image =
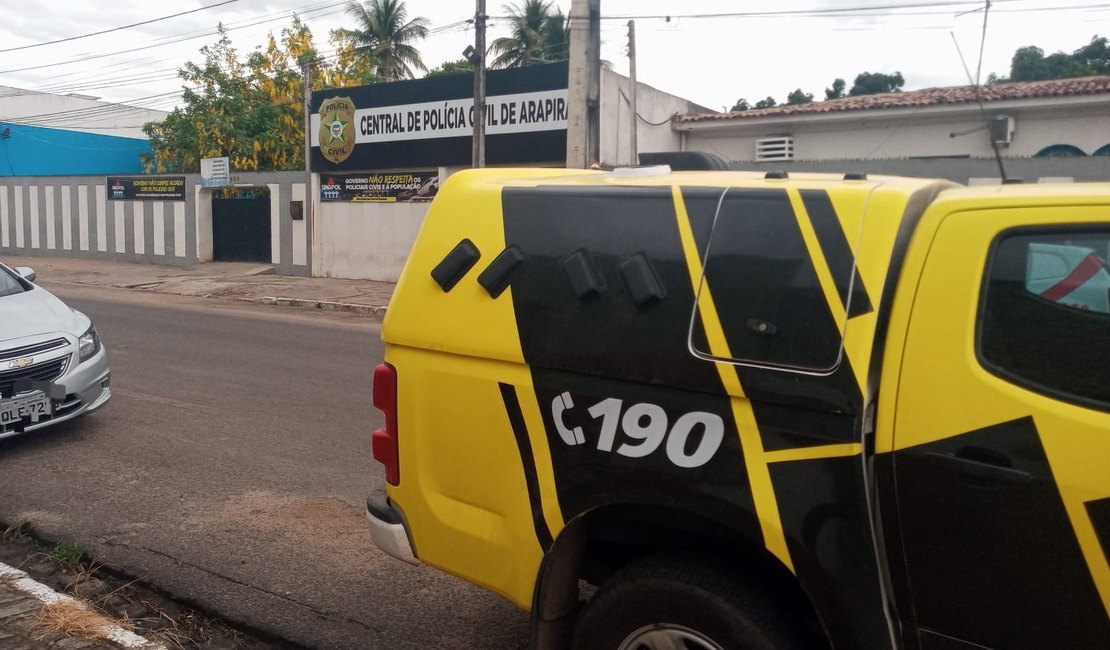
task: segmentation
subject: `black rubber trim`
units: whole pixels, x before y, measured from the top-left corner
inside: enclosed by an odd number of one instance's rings
[[[578,299],[583,300],[593,298],[601,294],[605,289],[605,284],[589,252],[584,249],[579,249],[562,260],[561,264],[571,285],[572,292]]]
[[[542,550],[546,553],[551,547],[554,540],[543,514],[536,467],[530,440],[515,387],[511,385],[499,382],[499,386],[511,427],[515,437],[520,455],[522,467],[524,471],[528,495],[537,539]]]
[[[480,285],[487,290],[491,298],[496,298],[509,286],[513,272],[526,260],[525,255],[515,246],[509,246],[498,255],[484,271],[479,275],[477,280]]]
[[[638,253],[618,264],[618,269],[635,304],[642,309],[665,299],[667,294],[666,289],[647,257],[642,253]]]
[[[471,240],[463,239],[454,247],[440,263],[436,265],[431,272],[431,277],[440,285],[444,292],[449,292],[479,260],[481,255],[479,250]]]
[[[399,510],[394,507],[385,494],[376,494],[367,498],[366,506],[368,511],[374,518],[391,525],[405,524]]]

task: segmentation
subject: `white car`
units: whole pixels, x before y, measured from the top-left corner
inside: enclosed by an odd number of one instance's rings
[[[82,313],[70,308],[48,291],[34,284],[35,272],[27,267],[10,268],[0,262],[0,438],[28,432],[80,416],[103,406],[111,397],[109,368],[105,352],[91,320]]]

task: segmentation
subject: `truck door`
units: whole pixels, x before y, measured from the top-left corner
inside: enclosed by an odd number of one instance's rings
[[[929,249],[910,315],[896,405],[893,461],[905,575],[913,608],[902,616],[917,627],[922,648],[1110,648],[1110,423],[1110,273],[1104,261],[1110,254],[1110,205],[964,211],[943,219]]]

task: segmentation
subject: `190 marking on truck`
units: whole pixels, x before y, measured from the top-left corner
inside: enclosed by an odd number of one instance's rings
[[[710,461],[719,449],[724,437],[724,423],[721,417],[713,413],[698,411],[684,413],[671,425],[665,409],[657,405],[641,402],[625,407],[623,399],[606,398],[590,406],[586,413],[602,423],[595,447],[600,451],[613,453],[619,429],[628,440],[621,441],[614,451],[620,455],[631,458],[643,458],[657,451],[665,443],[665,453],[670,462],[681,468],[697,468]],[[562,441],[571,446],[583,445],[587,440],[581,426],[568,427],[564,418],[567,411],[575,407],[571,394],[565,391],[554,398],[551,405],[552,418]],[[688,450],[691,438],[700,428],[700,435],[693,450]]]

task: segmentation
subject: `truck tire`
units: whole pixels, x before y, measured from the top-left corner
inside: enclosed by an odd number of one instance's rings
[[[773,597],[743,583],[737,575],[723,567],[698,558],[662,555],[649,557],[624,567],[603,583],[580,616],[575,627],[573,646],[576,650],[654,650],[658,648],[680,648],[686,650],[777,650],[828,647],[805,634],[805,620],[792,620],[786,612],[779,610]]]

